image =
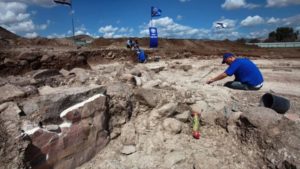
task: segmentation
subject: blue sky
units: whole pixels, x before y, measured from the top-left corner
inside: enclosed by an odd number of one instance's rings
[[[152,22],[158,29],[159,37],[176,38],[217,39],[235,39],[243,37],[248,38],[262,38],[267,37],[268,33],[280,26],[287,26],[292,27],[296,30],[300,30],[300,0],[212,0],[208,1],[198,0],[72,0],[73,11],[66,5],[54,4],[52,0],[0,0],[0,26],[20,35],[28,37],[35,37],[40,36],[49,38],[70,36],[72,35],[71,12],[74,16],[75,34],[86,34],[95,37],[115,38],[122,37],[145,37],[149,36],[148,29],[150,22],[150,7],[154,6],[162,9],[162,16],[153,18]],[[225,24],[227,28],[216,28],[216,22],[221,22]]]

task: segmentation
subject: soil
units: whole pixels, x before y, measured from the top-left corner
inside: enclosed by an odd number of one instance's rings
[[[27,77],[32,71],[42,69],[69,70],[80,67],[84,69],[89,76],[98,75],[113,82],[119,72],[118,67],[142,68],[152,73],[152,79],[159,80],[166,85],[160,87],[188,94],[197,101],[203,101],[208,105],[207,112],[217,112],[226,115],[228,109],[234,109],[241,112],[246,112],[249,108],[258,106],[261,96],[266,93],[270,93],[284,97],[290,100],[291,106],[285,116],[292,114],[300,116],[300,48],[275,48],[269,49],[228,41],[195,40],[191,39],[159,39],[159,48],[155,49],[148,48],[149,38],[138,38],[139,45],[146,52],[150,59],[146,64],[137,64],[135,52],[125,48],[127,38],[107,39],[99,38],[83,46],[75,46],[71,38],[55,39],[38,38],[32,39],[26,39],[15,35],[5,30],[0,27],[0,87],[5,84],[9,76],[16,76]],[[192,168],[268,168],[269,164],[273,163],[266,160],[266,156],[260,146],[256,144],[244,144],[239,137],[230,133],[220,124],[202,124],[200,140],[192,139],[190,131],[191,126],[188,122],[182,123],[182,131],[178,134],[171,134],[164,131],[162,124],[147,128],[149,117],[154,109],[140,104],[139,109],[123,127],[130,124],[134,126],[136,135],[135,152],[125,155],[121,153],[124,146],[121,136],[111,139],[110,143],[90,161],[78,167],[82,169],[95,168],[115,169],[120,168]],[[224,71],[227,66],[220,64],[223,52],[232,52],[238,57],[248,57],[256,63],[262,72],[265,82],[261,90],[257,91],[242,91],[234,90],[223,87],[224,82],[234,79],[232,77],[216,82],[210,85],[206,84],[207,80]],[[3,128],[0,118],[0,152],[8,145],[6,137],[7,133]],[[90,41],[92,37],[84,36],[77,36],[76,40]],[[72,77],[56,82],[56,86],[67,83]],[[81,83],[71,81],[71,85],[80,85]],[[22,97],[11,101],[21,102]],[[159,62],[155,62],[153,58],[160,58]],[[154,73],[157,67],[162,69]],[[36,84],[36,87],[41,87],[41,84]],[[296,119],[298,125],[300,119]]]

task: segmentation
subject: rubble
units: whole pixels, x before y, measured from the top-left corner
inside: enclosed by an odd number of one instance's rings
[[[266,83],[260,91],[236,91],[222,87],[224,80],[212,85],[205,84],[205,80],[226,68],[220,64],[220,59],[215,59],[220,51],[211,51],[211,56],[205,55],[194,48],[189,51],[178,48],[175,41],[169,44],[175,51],[169,51],[165,49],[154,51],[146,49],[150,56],[161,56],[159,62],[150,60],[147,64],[134,64],[134,52],[123,49],[111,43],[106,47],[101,39],[96,40],[89,46],[78,49],[73,46],[57,48],[63,44],[68,45],[67,41],[36,39],[29,43],[52,44],[48,47],[20,48],[13,50],[6,48],[0,50],[0,64],[1,68],[0,91],[0,168],[62,168],[66,169],[81,168],[93,168],[97,167],[110,169],[121,168],[196,168],[298,168],[300,156],[299,113],[300,93],[297,89],[299,85],[299,69],[300,63],[296,60],[285,60],[280,63],[271,59],[267,60],[258,58],[256,61],[262,68]],[[277,114],[273,110],[258,106],[259,98],[270,89],[291,99],[291,109],[284,115]],[[200,139],[196,140],[192,136],[190,116],[192,112],[200,112]],[[15,39],[8,43],[13,46],[17,41],[21,44],[28,41]],[[257,49],[262,54],[267,55],[268,51]],[[292,71],[278,69],[283,65]],[[244,48],[237,46],[243,55]],[[217,47],[225,44],[216,43]],[[202,45],[206,43],[194,41]],[[172,56],[179,60],[171,60]],[[101,44],[102,48],[96,46]]]

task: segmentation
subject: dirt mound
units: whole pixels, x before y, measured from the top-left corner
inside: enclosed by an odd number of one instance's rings
[[[19,38],[19,36],[7,30],[0,26],[0,39],[15,39]]]
[[[21,37],[1,27],[0,28],[0,47],[13,47],[32,46],[53,46],[57,47],[64,46],[74,46],[74,44],[73,39],[63,38],[50,39],[46,38],[40,37],[29,39]],[[90,39],[89,37],[85,36],[81,37],[78,38],[80,39]]]
[[[49,38],[36,37],[38,38],[29,39],[21,38],[23,39],[18,39],[16,40],[16,44],[19,46],[52,46],[56,47],[67,46],[74,46],[73,40],[71,40],[64,38],[48,39]]]
[[[76,37],[75,35],[74,39],[78,41],[82,41],[89,42],[90,40],[90,42],[94,40],[94,38],[88,35],[77,35]],[[73,40],[73,38],[73,37],[69,37],[71,38],[67,38]]]
[[[260,48],[254,45],[248,45],[241,43],[236,42],[227,40],[222,41],[206,40],[184,39],[166,39],[160,38],[158,42],[159,46],[157,49],[149,49],[149,38],[137,38],[133,40],[138,40],[139,46],[143,49],[147,50],[154,51],[159,55],[176,58],[183,58],[180,56],[176,56],[187,52],[191,55],[198,56],[202,55],[203,56],[221,55],[226,52],[231,52],[237,55],[247,57],[277,58],[299,58],[299,48],[280,48],[274,49]],[[95,48],[126,48],[126,38],[110,39],[98,38],[93,41],[88,47]]]

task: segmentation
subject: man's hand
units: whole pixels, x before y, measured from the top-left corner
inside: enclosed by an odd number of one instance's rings
[[[226,73],[222,73],[217,76],[211,79],[206,82],[207,84],[211,84],[213,82],[221,80],[228,76]]]
[[[209,80],[205,83],[210,84],[214,82],[215,81],[211,79]]]

